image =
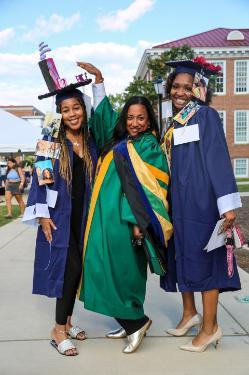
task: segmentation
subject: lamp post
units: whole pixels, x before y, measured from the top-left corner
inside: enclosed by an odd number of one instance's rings
[[[162,126],[162,105],[163,87],[163,80],[161,76],[159,74],[157,78],[157,79],[153,81],[156,94],[158,95],[158,118],[159,130],[161,136]]]

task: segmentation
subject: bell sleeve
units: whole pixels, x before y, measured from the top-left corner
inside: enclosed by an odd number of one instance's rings
[[[204,135],[203,139],[204,151],[208,173],[210,178],[214,193],[217,200],[217,206],[221,217],[226,212],[237,208],[242,207],[241,199],[239,194],[237,188],[230,157],[222,125],[217,111],[212,108],[207,108]]]
[[[105,88],[103,82],[98,84],[92,84],[93,95],[93,99],[94,113],[89,122],[89,126],[91,131],[93,135],[98,148],[102,150],[105,145],[112,139],[114,130],[116,125],[119,114],[114,111],[105,92]]]

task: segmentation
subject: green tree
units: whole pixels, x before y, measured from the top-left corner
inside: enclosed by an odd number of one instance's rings
[[[164,79],[166,79],[169,72],[170,68],[165,65],[166,61],[182,59],[192,59],[194,56],[194,52],[188,45],[184,45],[180,47],[173,47],[168,51],[163,53],[157,58],[150,58],[148,64],[148,69],[150,69],[152,73],[152,81],[146,81],[140,77],[133,77],[133,81],[126,87],[123,93],[114,95],[109,95],[109,99],[115,110],[120,112],[125,102],[132,96],[136,95],[140,95],[145,96],[151,101],[152,105],[156,105],[157,101],[157,95],[155,92],[153,81],[155,79],[160,75]]]
[[[188,45],[184,45],[180,47],[173,47],[168,51],[164,52],[157,58],[149,58],[148,67],[149,71],[150,69],[152,73],[152,79],[155,79],[160,75],[165,81],[170,70],[171,68],[166,66],[164,62],[168,61],[188,59],[192,59],[194,56],[194,51]]]
[[[151,102],[153,104],[155,104],[157,100],[157,95],[156,95],[153,83],[150,81],[146,81],[139,78],[133,77],[133,81],[128,84],[130,85],[127,86],[122,94],[111,95],[110,93],[109,97],[108,97],[113,107],[117,112],[121,112],[123,106],[128,99],[133,96],[139,95],[147,97]]]
[[[133,77],[133,80],[125,90],[124,93],[124,99],[125,101],[129,99],[131,97],[137,95],[143,96],[147,97],[153,104],[157,99],[157,95],[155,92],[154,86],[153,82],[149,81],[146,81],[140,78]]]
[[[114,110],[118,112],[121,112],[123,105],[125,101],[124,96],[124,94],[118,94],[114,95],[110,94],[108,97],[111,104]]]

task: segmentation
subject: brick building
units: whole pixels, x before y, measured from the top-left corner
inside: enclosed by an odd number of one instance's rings
[[[179,47],[185,44],[189,45],[194,51],[195,55],[203,55],[208,61],[222,66],[223,76],[218,77],[218,92],[216,92],[211,105],[218,111],[223,123],[225,133],[236,177],[249,177],[249,29],[234,29],[218,28],[212,30],[159,45],[153,47],[145,50],[137,70],[136,76],[147,80],[151,80],[151,73],[147,67],[148,58],[157,58],[164,52],[173,47]]]
[[[29,122],[38,127],[41,127],[44,119],[44,113],[37,109],[36,107],[32,106],[17,106],[11,105],[9,106],[0,106],[0,108],[8,112]]]

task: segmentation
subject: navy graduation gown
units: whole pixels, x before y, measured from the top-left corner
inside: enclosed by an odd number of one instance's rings
[[[47,241],[40,225],[38,228],[36,242],[33,283],[33,293],[38,294],[45,295],[49,297],[62,297],[64,278],[64,274],[69,242],[70,232],[70,222],[72,201],[71,200],[71,184],[68,188],[65,180],[59,175],[59,160],[55,160],[53,171],[55,183],[47,186],[39,186],[35,170],[24,216],[24,221],[27,220],[36,222],[36,217],[50,217],[58,229],[52,231],[52,240],[51,244]],[[91,193],[91,185],[87,173],[85,173],[85,185],[82,224],[82,243],[83,241],[83,236]],[[92,174],[93,177],[97,160],[97,152],[95,143],[90,137],[89,142],[89,148],[93,164],[93,169]],[[57,191],[58,194],[55,206],[51,208],[49,196],[52,190]],[[67,141],[70,155],[71,169],[73,162],[73,147],[70,141]],[[42,160],[41,156],[38,160]]]
[[[223,213],[242,206],[237,188],[222,126],[218,113],[213,108],[202,106],[199,110],[189,121],[187,127],[198,123],[200,140],[183,144],[176,145],[172,144],[171,186],[170,191],[172,216],[174,235],[169,242],[168,253],[168,273],[161,280],[161,287],[167,291],[176,291],[176,283],[180,292],[191,291],[204,291],[218,288],[220,291],[237,290],[241,288],[235,258],[234,262],[234,274],[232,278],[228,278],[225,246],[216,249],[208,253],[203,250],[207,244],[214,228]],[[183,127],[178,122],[174,128]]]

